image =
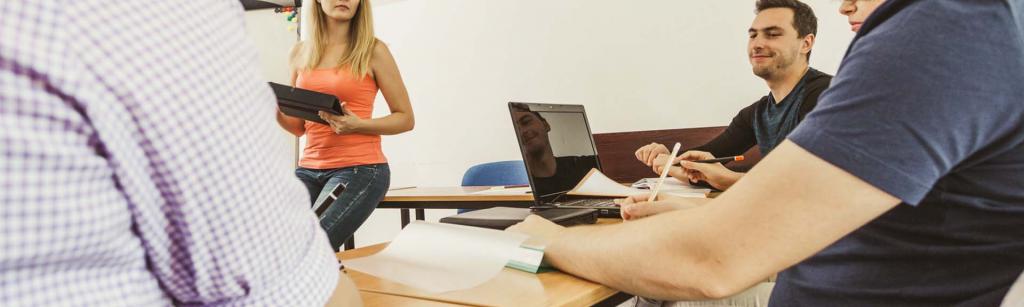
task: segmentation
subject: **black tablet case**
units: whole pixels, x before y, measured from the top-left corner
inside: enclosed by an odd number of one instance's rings
[[[323,111],[340,116],[342,113],[340,104],[336,96],[319,92],[307,90],[277,83],[269,82],[277,98],[279,107],[282,112],[287,115],[322,124],[329,125],[326,121],[319,117],[318,111]]]

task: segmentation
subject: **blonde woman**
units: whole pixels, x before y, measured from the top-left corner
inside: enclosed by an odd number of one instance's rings
[[[338,249],[370,215],[387,191],[390,181],[390,170],[381,148],[381,135],[393,135],[411,130],[414,126],[414,116],[407,92],[394,59],[387,47],[374,36],[371,5],[369,0],[319,0],[306,5],[303,26],[310,29],[311,37],[297,44],[292,50],[290,64],[293,69],[293,86],[335,95],[342,102],[343,115],[319,114],[330,126],[277,113],[277,120],[284,129],[297,136],[306,135],[308,140],[295,175],[306,185],[314,204],[322,202],[337,185],[343,185],[345,189],[321,216],[321,225],[327,233],[333,248]],[[382,93],[390,109],[390,115],[372,119],[374,101],[378,91]]]

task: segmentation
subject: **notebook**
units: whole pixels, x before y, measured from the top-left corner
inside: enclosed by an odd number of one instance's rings
[[[508,105],[512,119],[513,125],[534,196],[535,208],[588,208],[600,210],[600,216],[619,217],[618,207],[610,197],[592,197],[567,194],[593,169],[602,169],[583,105],[510,102]]]

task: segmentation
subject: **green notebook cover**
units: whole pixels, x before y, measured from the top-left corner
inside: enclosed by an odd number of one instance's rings
[[[554,270],[550,265],[543,260],[544,251],[544,247],[523,243],[506,266],[507,267],[535,274]]]

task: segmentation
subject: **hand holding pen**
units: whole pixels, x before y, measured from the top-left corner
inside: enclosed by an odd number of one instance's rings
[[[740,156],[717,158],[710,153],[701,151],[687,151],[675,158],[672,164],[681,166],[687,178],[691,182],[705,181],[717,189],[721,190],[725,190],[741,178],[744,173],[735,172],[725,167],[720,163],[731,161],[742,161],[744,157]]]
[[[657,196],[666,176],[668,175],[671,164],[676,162],[674,161],[665,161],[664,169],[660,171],[660,176],[649,197],[648,202],[653,201]],[[675,156],[678,152],[680,150],[681,144],[677,142],[674,146],[671,152],[671,156]]]
[[[620,214],[623,219],[628,221],[668,212],[693,208],[707,203],[712,199],[706,198],[686,198],[671,196],[661,192],[653,202],[647,202],[650,196],[645,194],[631,196],[624,199],[617,199],[616,202],[620,207]]]

